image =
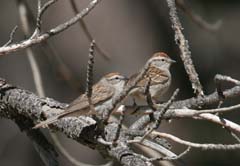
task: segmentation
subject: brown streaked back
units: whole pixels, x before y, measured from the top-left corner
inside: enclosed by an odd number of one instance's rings
[[[114,89],[113,88],[108,86],[104,86],[101,84],[96,84],[93,86],[93,90],[92,97],[91,97],[93,105],[99,104],[108,100],[112,97],[114,93]],[[71,103],[67,109],[66,112],[69,111],[73,111],[85,109],[89,107],[88,99],[86,94],[84,94],[80,96]]]

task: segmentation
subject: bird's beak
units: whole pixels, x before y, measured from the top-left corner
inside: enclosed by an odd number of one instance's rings
[[[170,59],[170,63],[176,63],[176,61],[172,59]]]

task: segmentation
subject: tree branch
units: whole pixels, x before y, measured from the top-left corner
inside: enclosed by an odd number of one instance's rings
[[[97,138],[104,133],[104,137],[106,138],[106,141],[111,142],[115,135],[117,129],[118,123],[113,123],[106,125],[105,130],[103,133],[99,131],[97,125],[96,121],[89,117],[81,116],[79,117],[71,117],[63,118],[59,120],[51,126],[50,125],[51,129],[63,132],[65,134],[70,138],[74,139],[78,142],[91,148],[97,149],[103,156],[108,157],[114,158],[119,161],[123,165],[131,165],[131,163],[135,163],[138,165],[152,165],[147,159],[141,155],[137,155],[127,146],[126,141],[126,137],[121,133],[118,141],[121,140],[121,143],[119,143],[115,146],[105,147],[107,146],[98,142]],[[2,78],[0,81],[0,104],[0,116],[6,118],[13,119],[21,115],[34,123],[26,125],[30,129],[33,124],[39,123],[42,118],[48,118],[53,116],[63,111],[67,106],[67,104],[61,103],[49,98],[40,98],[32,93],[12,86],[12,85],[6,83]]]
[[[175,4],[175,0],[166,0],[169,8],[170,9],[169,13],[171,22],[172,22],[172,27],[175,33],[175,40],[179,47],[181,53],[180,55],[182,60],[184,64],[185,69],[187,73],[192,84],[192,87],[194,91],[198,96],[201,95],[201,96],[205,94],[204,93],[202,89],[202,86],[199,80],[198,75],[193,64],[191,57],[191,53],[189,47],[188,41],[185,38],[183,34],[182,29],[183,29],[180,21],[177,15],[176,5]]]
[[[192,118],[196,119],[207,120],[221,125],[234,131],[240,132],[240,126],[237,124],[225,119],[222,122],[221,120],[218,116],[210,114],[201,114],[197,116],[192,116],[193,114],[197,114],[197,110],[193,110],[193,109],[197,109],[206,106],[212,105],[218,103],[220,99],[217,92],[214,92],[213,94],[207,95],[203,97],[200,96],[174,102],[171,106],[171,109],[168,110],[163,117],[163,118],[167,119],[176,118]],[[222,92],[224,93],[225,99],[232,99],[232,98],[240,96],[240,88],[239,86],[235,86],[234,88],[228,89]],[[146,115],[137,120],[136,122],[131,125],[130,129],[140,129],[144,126],[150,122],[150,117]],[[150,112],[151,110],[147,107],[144,106],[139,108],[139,111],[144,112]],[[158,116],[159,112],[160,111],[156,111],[154,116]],[[131,113],[131,110],[127,112]],[[189,108],[187,109],[182,109],[184,108]]]
[[[59,25],[52,29],[40,35],[34,35],[30,38],[15,44],[11,44],[7,46],[3,47],[0,47],[0,56],[3,55],[4,55],[20,50],[29,47],[47,40],[49,38],[60,33],[61,32],[67,29],[71,26],[76,23],[90,12],[101,0],[92,0],[86,8],[84,9],[74,17],[64,23]]]
[[[170,134],[164,133],[162,133],[154,131],[152,134],[155,135],[169,139],[171,139],[171,140],[180,144],[195,148],[199,148],[203,150],[233,150],[240,149],[240,144],[233,144],[229,145],[221,144],[205,144],[195,143],[183,140],[177,137]]]

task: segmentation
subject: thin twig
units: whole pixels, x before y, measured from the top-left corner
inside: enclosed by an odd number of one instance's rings
[[[169,13],[171,22],[172,22],[172,27],[175,33],[175,40],[179,47],[181,53],[180,56],[184,64],[185,69],[187,73],[192,84],[192,87],[195,93],[199,96],[199,95],[202,96],[204,95],[203,89],[202,91],[202,86],[199,80],[198,75],[194,67],[191,57],[191,53],[189,47],[188,41],[186,40],[182,31],[182,29],[183,29],[180,21],[177,15],[176,7],[175,4],[175,0],[166,0],[169,8],[170,9]]]
[[[149,129],[144,135],[141,140],[141,142],[154,130],[158,128],[160,126],[162,118],[171,105],[175,99],[179,91],[179,89],[176,89],[172,96],[171,97],[166,104],[165,104],[163,108],[161,108],[158,114],[155,122],[152,127],[149,128]]]
[[[178,95],[179,91],[179,89],[176,89],[171,97],[164,106],[162,109],[161,107],[161,109],[158,116],[159,116],[158,119],[160,120],[164,115],[169,108],[172,104],[174,100],[175,100],[177,95]]]
[[[239,136],[238,136],[234,133],[235,132],[229,131],[233,138],[239,143],[240,143],[240,139]]]
[[[233,150],[240,149],[240,144],[232,144],[228,145],[224,144],[205,144],[195,143],[183,140],[177,137],[170,134],[158,132],[157,131],[153,131],[152,134],[158,136],[165,138],[170,139],[173,141],[178,143],[184,145],[195,148],[199,148],[203,150]]]
[[[153,158],[149,159],[149,161],[164,160],[168,160],[169,161],[173,160],[177,160],[181,158],[186,155],[186,154],[190,152],[191,148],[190,145],[188,148],[178,155],[173,157],[161,157]]]
[[[229,76],[221,75],[222,74],[217,74],[214,78],[215,81],[220,82],[228,82],[232,83],[237,86],[240,86],[240,81]]]
[[[51,0],[47,1],[42,7],[41,2],[43,0],[38,0],[38,10],[36,25],[36,29],[35,31],[38,36],[41,31],[42,17],[42,16],[47,9],[53,4],[59,0]]]
[[[122,110],[118,121],[118,125],[115,137],[113,140],[113,144],[116,144],[120,136],[121,130],[123,126],[123,122],[125,114],[123,113],[126,111],[125,107],[122,107]]]
[[[17,29],[18,29],[18,26],[15,26],[11,32],[10,35],[9,40],[1,47],[6,47],[7,46],[13,42],[13,39]]]
[[[11,44],[5,47],[0,47],[0,56],[3,55],[9,54],[9,53],[17,51],[31,46],[42,42],[45,41],[51,37],[55,35],[56,35],[72,26],[72,25],[76,23],[90,12],[101,0],[92,0],[86,8],[84,9],[74,17],[62,24],[61,24],[50,30],[37,36],[33,35],[35,37],[31,38],[30,38],[15,44]]]
[[[56,2],[59,0],[49,0],[49,1],[45,3],[42,7],[40,7],[39,13],[37,18],[39,18],[37,20],[41,21],[42,20],[42,16],[47,9]]]
[[[214,109],[199,110],[199,111],[193,113],[191,116],[194,116],[205,113],[220,113],[229,112],[240,108],[240,104],[237,104],[237,105],[226,107],[225,107]]]
[[[150,93],[149,88],[150,90],[151,81],[151,77],[148,77],[148,80],[145,86],[144,93],[145,97],[146,95],[146,100],[149,107],[154,111],[158,110],[157,109],[156,106],[155,106]]]
[[[239,136],[229,129],[224,127],[225,130],[226,128],[226,131],[230,133],[233,138],[239,143],[240,143],[240,139]]]
[[[90,45],[89,52],[89,57],[87,69],[87,73],[86,86],[86,92],[90,108],[92,113],[95,113],[95,109],[93,104],[92,101],[91,96],[92,98],[92,93],[93,77],[93,73],[94,59],[94,55],[95,41],[93,40]]]
[[[83,19],[80,19],[79,22],[80,28],[81,26],[84,32],[87,37],[87,39],[91,42],[93,39],[93,37],[88,28],[88,27]],[[95,43],[96,51],[107,60],[111,59],[110,58],[110,56],[105,53],[97,43]],[[75,14],[79,13],[79,9],[78,11],[76,3],[74,0],[70,0],[70,3],[72,8],[74,12],[74,14]]]
[[[148,77],[148,80],[146,84],[144,92],[148,106],[155,112],[157,109],[153,101],[151,96],[150,92],[149,88],[150,90],[151,81],[151,77]],[[150,121],[154,121],[154,117],[153,112],[149,114],[150,120]],[[143,140],[145,139],[144,137]]]
[[[47,1],[42,7],[42,0],[38,0],[38,10],[36,22],[36,28],[34,33],[33,34],[31,38],[33,38],[39,35],[41,31],[42,19],[42,17],[45,11],[53,4],[59,0],[51,0]]]
[[[45,11],[53,4],[59,0],[51,0],[47,1],[42,7],[42,0],[38,0],[38,10],[36,22],[36,27],[35,31],[31,37],[32,38],[33,38],[39,35],[41,31],[42,19],[42,17]]]
[[[41,29],[41,22],[42,24],[41,20],[42,22],[41,17],[41,11],[42,1],[41,0],[37,0],[38,4],[37,11],[38,11],[37,15],[36,24],[36,29],[37,33],[40,33]]]
[[[217,74],[214,78],[214,83],[215,81],[217,93],[219,97],[219,102],[217,108],[220,108],[224,101],[225,97],[222,90],[222,83],[223,81],[219,79],[218,80],[218,76]]]
[[[165,156],[172,157],[176,157],[177,155],[168,149],[163,146],[158,144],[158,143],[153,142],[147,139],[146,139],[141,142],[140,143],[141,137],[135,137],[134,140],[138,139],[136,140],[138,140],[135,145],[142,145],[151,149],[159,153],[164,155]]]

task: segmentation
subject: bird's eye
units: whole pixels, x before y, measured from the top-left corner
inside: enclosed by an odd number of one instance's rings
[[[115,79],[119,79],[119,77],[115,77]]]
[[[163,62],[166,60],[164,59],[160,60]]]

